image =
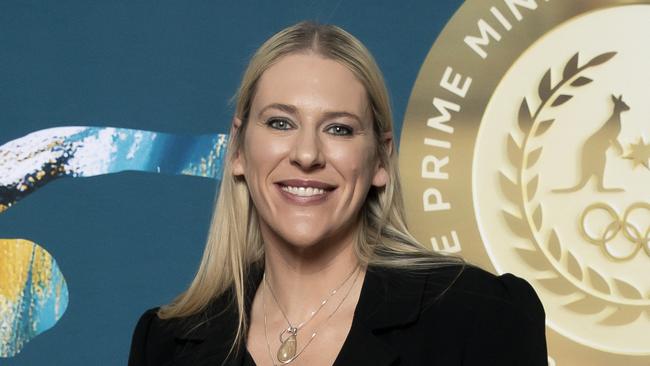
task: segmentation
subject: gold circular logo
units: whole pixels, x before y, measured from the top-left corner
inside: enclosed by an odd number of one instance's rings
[[[400,157],[410,226],[416,236],[439,251],[462,254],[466,259],[498,273],[511,272],[527,279],[533,285],[545,305],[551,365],[646,365],[650,363],[650,202],[650,60],[650,52],[646,40],[650,33],[650,1],[611,1],[479,0],[466,2],[441,33],[422,66],[409,103],[402,131]]]

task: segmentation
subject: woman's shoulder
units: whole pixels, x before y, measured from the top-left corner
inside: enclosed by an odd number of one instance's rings
[[[496,275],[469,264],[455,264],[415,270],[400,268],[373,268],[380,296],[375,297],[384,300],[386,311],[375,311],[378,316],[370,317],[374,324],[395,326],[396,322],[387,319],[401,319],[398,326],[404,339],[427,339],[430,344],[437,344],[435,348],[419,348],[413,351],[424,359],[435,359],[438,364],[458,364],[461,358],[464,365],[546,365],[545,315],[543,307],[533,287],[525,280],[512,274]],[[409,340],[400,347],[410,349]],[[394,344],[401,342],[393,339]]]
[[[543,317],[544,313],[542,304],[533,287],[524,279],[510,273],[496,275],[473,265],[457,265],[430,269],[426,274],[426,293],[428,298],[435,301],[447,302],[455,305],[461,303],[464,308],[508,307],[530,310],[537,310],[527,313]]]
[[[416,270],[380,267],[373,267],[369,268],[382,283],[383,291],[395,301],[404,300],[403,303],[412,303],[421,294],[421,311],[426,312],[432,307],[436,309],[436,313],[458,313],[464,316],[485,316],[496,318],[500,314],[511,319],[521,317],[537,323],[544,323],[545,313],[541,302],[532,286],[524,279],[510,273],[496,275],[473,265],[464,263],[439,266],[434,266],[422,268]]]
[[[499,275],[494,274],[474,265],[464,263],[439,266],[432,266],[414,270],[380,267],[372,267],[368,269],[379,275],[381,279],[390,287],[398,287],[411,284],[425,282],[425,298],[429,300],[462,301],[473,303],[477,301],[483,306],[485,302],[499,304],[518,304],[535,307],[542,305],[534,289],[526,280],[511,273],[506,273]]]
[[[464,356],[468,365],[481,364],[509,365],[513,364],[546,365],[545,312],[542,304],[533,287],[524,279],[509,273],[496,275],[475,266],[462,266],[433,269],[428,271],[419,322],[422,329],[428,329],[431,336],[443,342],[449,341],[448,348],[453,349],[461,343],[466,352]],[[486,363],[487,354],[491,359],[490,363]]]
[[[159,306],[145,310],[140,316],[134,329],[132,337],[129,355],[129,365],[145,365],[152,364],[152,359],[164,358],[169,357],[161,354],[161,350],[171,350],[172,348],[176,322],[172,319],[166,320],[158,317]]]
[[[494,311],[500,309],[512,310],[533,321],[544,321],[545,315],[543,306],[533,287],[524,279],[510,273],[496,275],[473,265],[464,265],[431,270],[428,275],[426,288],[429,299],[446,305],[459,307],[467,311]]]
[[[146,310],[142,313],[135,327],[133,336],[134,340],[146,338],[149,341],[156,339],[164,339],[172,337],[177,334],[179,330],[183,327],[184,319],[178,318],[172,318],[166,319],[160,318],[158,314],[161,307],[157,306]]]
[[[133,331],[130,349],[129,360],[129,365],[153,365],[162,364],[173,358],[174,354],[177,350],[179,342],[183,342],[192,339],[200,339],[203,335],[203,330],[200,326],[207,318],[208,309],[196,314],[185,317],[160,318],[158,314],[161,307],[153,307],[145,311],[141,314]]]

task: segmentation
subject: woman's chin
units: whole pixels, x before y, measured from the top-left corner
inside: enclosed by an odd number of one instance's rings
[[[297,250],[310,250],[320,246],[319,244],[323,242],[322,237],[317,237],[313,235],[294,235],[297,233],[292,233],[291,237],[285,237],[283,241],[288,247],[293,248]]]
[[[292,232],[291,235],[285,236],[280,241],[289,251],[308,256],[312,254],[317,255],[321,254],[329,249],[333,249],[339,241],[338,240],[334,240],[325,235],[316,235],[313,231],[302,235],[296,232]]]
[[[267,230],[262,229],[262,235],[266,238],[266,242],[276,243],[292,252],[304,254],[313,253],[322,253],[328,250],[336,250],[344,243],[352,242],[351,238],[352,232],[349,227],[343,227],[342,230],[329,230],[332,225],[326,224],[322,221],[303,220],[295,220],[293,225],[286,225],[286,222],[273,224],[266,224],[263,220],[262,225]],[[267,235],[264,235],[265,231]]]

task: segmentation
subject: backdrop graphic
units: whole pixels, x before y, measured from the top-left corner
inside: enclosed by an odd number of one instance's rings
[[[65,126],[36,131],[0,146],[0,213],[8,210],[20,200],[57,179],[65,177],[82,178],[128,171],[136,171],[197,176],[220,180],[228,135],[219,134],[196,136],[181,136],[122,128],[98,127],[69,127]],[[40,245],[21,239],[0,239],[0,267],[2,271],[0,286],[3,290],[0,299],[0,322],[4,325],[0,337],[0,357],[13,357],[32,339],[56,324],[67,308],[69,294],[66,282],[54,258]]]
[[[385,76],[392,99],[411,228],[419,239],[438,250],[456,252],[496,273],[511,272],[527,279],[535,287],[547,309],[550,365],[647,365],[650,353],[648,327],[650,320],[648,271],[650,260],[647,183],[650,178],[646,100],[650,54],[643,42],[649,33],[650,0],[543,0],[331,1],[221,2],[127,1],[95,2],[4,1],[0,8],[0,269],[0,365],[126,365],[131,333],[142,311],[169,301],[191,282],[202,252],[233,108],[230,101],[247,60],[259,44],[277,30],[306,18],[340,25],[361,39],[374,54]]]
[[[650,52],[641,45],[650,33],[650,1],[604,0],[538,1],[529,0],[466,1],[453,16],[430,50],[416,81],[403,122],[400,156],[402,178],[410,189],[405,193],[409,222],[416,237],[439,250],[456,253],[497,273],[513,272],[529,280],[545,306],[550,365],[650,365],[650,190],[650,160],[647,93],[650,77],[647,68]]]

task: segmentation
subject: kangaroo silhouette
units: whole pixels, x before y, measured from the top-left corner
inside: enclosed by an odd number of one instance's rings
[[[619,192],[624,190],[620,188],[606,188],[604,185],[604,175],[606,163],[606,152],[610,146],[614,147],[619,155],[623,155],[623,148],[617,138],[621,130],[621,113],[631,109],[622,99],[622,94],[618,97],[612,95],[611,98],[614,104],[613,112],[605,124],[589,137],[583,145],[580,157],[581,171],[581,175],[580,182],[574,186],[569,188],[557,189],[551,191],[560,193],[567,192],[574,192],[583,188],[593,176],[597,179],[598,191],[603,192]]]

